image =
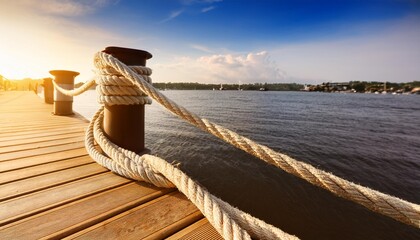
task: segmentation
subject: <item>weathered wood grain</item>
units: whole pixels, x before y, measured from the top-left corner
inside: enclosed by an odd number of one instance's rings
[[[87,120],[77,114],[70,116],[52,116],[52,105],[43,103],[43,100],[31,92],[0,92],[0,239],[161,239],[168,237],[172,238],[189,236],[193,239],[200,239],[204,236],[219,236],[193,204],[183,195],[174,189],[160,189],[145,183],[138,183],[110,172],[93,161],[88,155],[84,147],[84,132],[88,124]]]

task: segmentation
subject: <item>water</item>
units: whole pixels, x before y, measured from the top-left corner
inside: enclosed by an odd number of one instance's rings
[[[356,183],[420,204],[420,96],[410,95],[338,94],[290,92],[226,91],[164,91],[165,95],[195,113],[276,150]],[[146,145],[153,153],[170,161],[179,162],[182,169],[216,195],[243,210],[303,239],[420,239],[420,230],[374,213],[356,204],[336,197],[329,193],[263,162],[195,128],[173,116],[155,102],[146,108]],[[94,90],[75,99],[75,109],[90,118],[97,107]]]

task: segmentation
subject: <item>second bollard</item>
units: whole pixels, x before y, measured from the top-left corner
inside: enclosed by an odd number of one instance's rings
[[[72,107],[73,101],[73,97],[65,95],[58,90],[54,88],[54,100],[53,115],[72,115],[73,113]],[[63,70],[53,70],[49,73],[54,76],[56,84],[62,88],[68,90],[74,90],[74,78],[79,74],[78,72]]]
[[[43,81],[43,85],[44,99],[45,103],[49,104],[53,104],[53,94],[54,88],[52,83],[52,79],[50,78],[44,78]]]

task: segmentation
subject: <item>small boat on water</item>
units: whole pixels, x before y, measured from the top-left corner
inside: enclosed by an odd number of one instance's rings
[[[382,92],[382,94],[387,94],[386,81],[384,83],[384,88]]]
[[[225,90],[225,87],[224,89],[223,84],[221,84],[219,90]]]
[[[239,80],[238,86],[238,90],[240,91],[244,90],[241,88],[241,82]]]
[[[268,89],[264,87],[262,87],[258,90],[261,91],[267,91]]]

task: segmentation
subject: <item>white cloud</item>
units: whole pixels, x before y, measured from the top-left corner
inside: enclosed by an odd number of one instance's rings
[[[44,0],[40,1],[32,0],[24,0],[16,2],[25,8],[30,8],[34,11],[46,14],[51,14],[59,16],[77,16],[89,14],[93,12],[98,8],[100,8],[112,3],[115,3],[115,0],[87,0],[83,1],[67,0]]]
[[[262,52],[243,54],[230,54],[210,55],[202,56],[198,58],[183,57],[175,59],[171,62],[166,64],[156,64],[153,66],[155,70],[153,80],[160,82],[190,82],[213,83],[238,83],[239,81],[243,83],[270,82],[282,82],[284,79],[284,73],[281,72],[274,61],[270,60],[268,52],[262,50]]]
[[[209,48],[205,46],[196,44],[192,44],[191,47],[191,48],[204,52],[208,53],[212,53],[215,51],[213,51]]]
[[[361,35],[338,39],[321,40],[303,43],[266,44],[267,51],[250,51],[246,54],[232,53],[218,49],[213,51],[202,45],[195,44],[189,46],[208,54],[200,57],[181,57],[170,60],[160,61],[154,67],[154,80],[161,82],[197,82],[220,83],[236,83],[240,81],[244,83],[265,82],[290,82],[305,83],[342,82],[359,80],[364,81],[377,81],[406,82],[420,80],[420,30],[419,25],[420,19],[416,17],[409,17],[403,20],[387,23],[387,27],[377,28],[372,28],[369,35]],[[223,54],[211,54],[214,52],[226,52]],[[194,56],[190,54],[186,56]]]
[[[224,1],[222,0],[181,0],[181,3],[185,5],[198,4],[210,4]]]
[[[209,6],[209,7],[204,8],[200,11],[203,13],[205,13],[215,9],[217,7],[213,6]]]
[[[181,10],[174,11],[169,14],[169,16],[161,21],[160,22],[160,23],[164,23],[172,20],[181,15],[181,14],[185,11],[181,9]]]

